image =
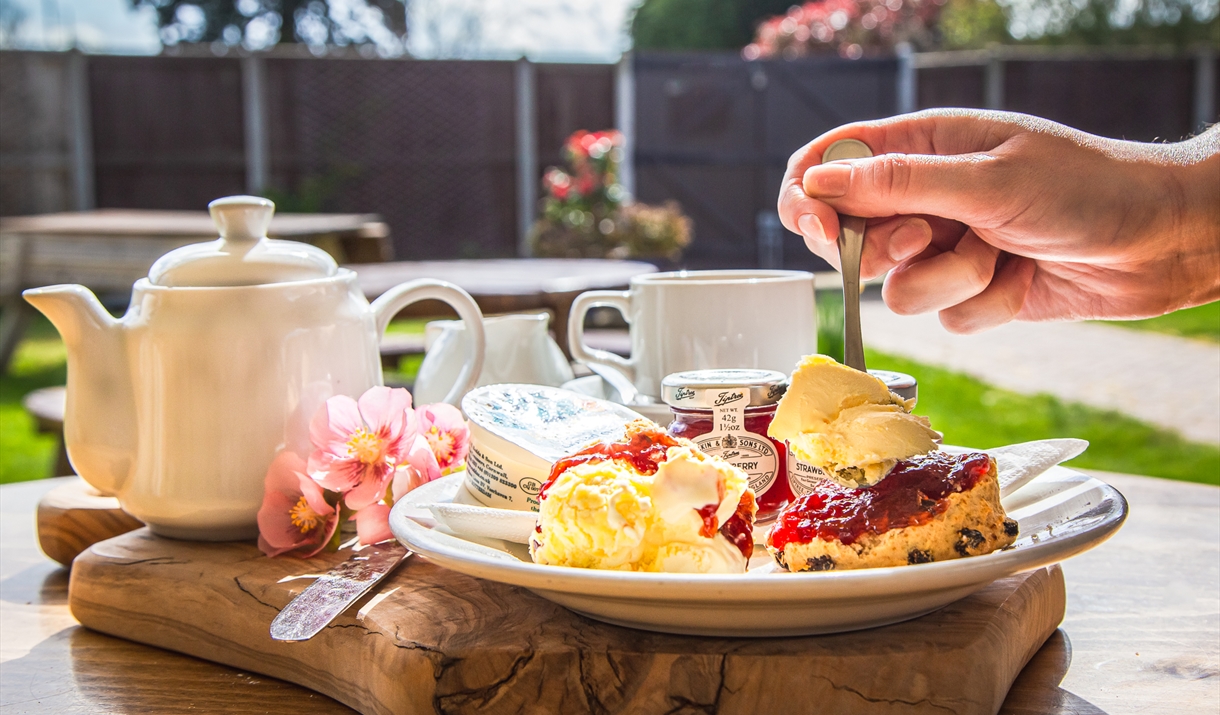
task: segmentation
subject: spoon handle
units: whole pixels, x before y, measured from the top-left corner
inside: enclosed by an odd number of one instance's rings
[[[844,305],[844,363],[848,366],[864,372],[866,368],[862,339],[860,316],[860,267],[865,228],[865,219],[852,216],[840,215],[841,228],[838,241],[840,255]]]
[[[860,268],[865,231],[865,219],[857,217],[840,214],[840,230],[838,242],[844,297],[844,364],[862,371],[866,370],[860,323]],[[861,141],[853,139],[846,139],[833,142],[822,155],[822,163],[842,160],[868,158],[873,156],[871,149]]]

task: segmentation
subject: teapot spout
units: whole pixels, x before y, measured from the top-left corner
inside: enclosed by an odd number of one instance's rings
[[[100,333],[118,328],[118,321],[110,315],[90,290],[81,285],[53,285],[23,291],[24,299],[45,315],[58,331],[70,351],[82,342],[87,342]]]
[[[125,326],[109,314],[92,292],[80,285],[56,285],[23,291],[23,297],[49,319],[63,338],[67,352],[67,393],[64,418],[64,437],[69,459],[77,473],[94,487],[107,494],[119,494],[131,470],[136,453],[136,428],[134,396],[127,356]]]

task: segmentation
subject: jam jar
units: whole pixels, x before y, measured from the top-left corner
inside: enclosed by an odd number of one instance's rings
[[[674,436],[692,440],[704,453],[721,457],[746,472],[758,506],[757,521],[771,520],[793,498],[787,478],[785,445],[767,437],[767,430],[775,414],[777,404],[787,388],[787,376],[781,372],[755,369],[706,369],[669,374],[662,380],[662,400],[671,407],[673,418],[666,430]]]

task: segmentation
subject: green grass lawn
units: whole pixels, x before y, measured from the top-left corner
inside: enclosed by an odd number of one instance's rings
[[[971,378],[890,355],[869,351],[869,365],[914,374],[920,382],[920,400],[916,412],[929,416],[934,426],[945,434],[947,443],[982,448],[1049,437],[1078,437],[1091,441],[1090,450],[1072,462],[1075,466],[1158,476],[1172,479],[1220,484],[1220,448],[1188,442],[1167,431],[1155,428],[1116,413],[1063,402],[1047,395],[1025,396],[994,388]],[[0,484],[48,477],[54,458],[55,441],[51,436],[36,434],[33,421],[21,407],[21,399],[28,391],[65,382],[65,351],[52,326],[40,319],[31,326],[7,373],[0,380]],[[387,380],[408,384],[413,380],[423,356],[409,356],[401,361],[397,371],[386,371]],[[422,332],[424,321],[404,321],[391,325],[390,332]],[[819,294],[829,312],[834,307]]]
[[[25,394],[39,388],[64,384],[66,377],[66,354],[62,343],[53,327],[41,317],[30,326],[5,375],[0,380],[0,484],[48,477],[55,461],[56,439],[51,435],[43,435],[36,432],[34,419],[23,409],[21,401]]]
[[[1130,329],[1158,332],[1199,339],[1220,343],[1220,301],[1182,310],[1163,316],[1149,319],[1130,321],[1109,321],[1109,324]]]
[[[919,382],[919,402],[914,412],[930,417],[933,427],[945,434],[945,443],[978,448],[985,448],[1043,438],[1074,437],[1089,440],[1089,451],[1070,462],[1072,466],[1155,476],[1172,479],[1220,485],[1220,448],[1186,441],[1172,432],[1154,427],[1118,413],[1061,401],[1048,395],[1027,396],[995,388],[972,378],[891,355],[867,351],[869,367],[895,370],[913,375]]]

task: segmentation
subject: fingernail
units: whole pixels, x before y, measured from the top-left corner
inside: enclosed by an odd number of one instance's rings
[[[797,224],[803,236],[820,241],[827,241],[823,225],[815,214],[806,214],[798,218]]]
[[[847,193],[850,183],[852,168],[851,164],[847,163],[834,162],[832,163],[815,166],[807,170],[804,176],[803,187],[806,194],[812,197],[840,197]]]
[[[895,229],[890,239],[889,252],[890,258],[897,263],[912,257],[925,248],[928,242],[926,233],[927,225],[922,219],[910,219]]]

